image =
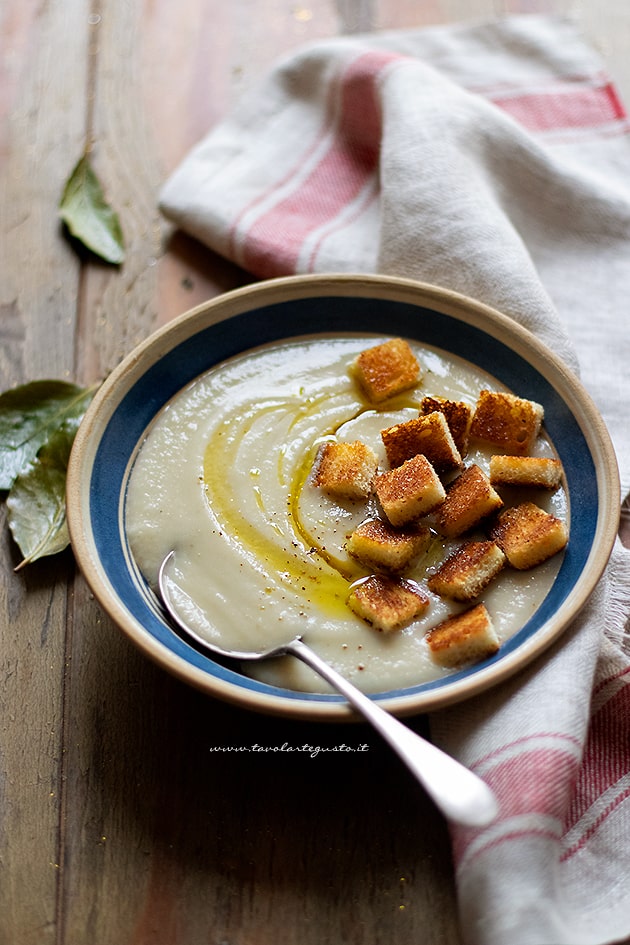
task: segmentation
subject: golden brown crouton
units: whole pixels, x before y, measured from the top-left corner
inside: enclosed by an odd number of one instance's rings
[[[568,541],[568,531],[563,521],[531,502],[526,502],[517,506],[507,509],[500,514],[490,533],[492,538],[504,552],[511,566],[519,570],[527,570],[543,562],[564,548]]]
[[[437,397],[428,396],[423,398],[420,407],[420,415],[424,416],[436,411],[443,413],[454,441],[461,457],[465,456],[468,449],[469,433],[473,412],[471,406],[464,402]]]
[[[357,357],[354,366],[354,373],[368,400],[373,403],[378,403],[415,386],[420,378],[420,366],[408,343],[400,338],[395,338],[363,351]]]
[[[378,460],[372,449],[358,440],[351,443],[329,441],[320,446],[315,460],[313,478],[314,483],[326,492],[336,497],[354,500],[367,498],[371,491],[373,481],[377,470]]]
[[[428,526],[417,526],[404,529],[396,529],[379,519],[374,518],[364,522],[355,529],[346,543],[347,552],[369,567],[377,570],[384,569],[394,572],[403,570],[412,559],[427,549],[431,540],[431,532]]]
[[[435,573],[430,576],[427,583],[430,590],[441,596],[460,601],[470,601],[479,595],[502,569],[507,558],[494,541],[469,541],[460,547],[444,561]]]
[[[554,489],[558,488],[561,482],[563,470],[560,460],[544,457],[493,455],[490,460],[489,471],[492,485],[510,485]]]
[[[374,481],[374,490],[388,520],[395,526],[404,525],[434,510],[444,499],[446,494],[443,486],[432,465],[423,455],[419,454],[406,461],[402,465],[378,475]]]
[[[425,611],[429,604],[429,599],[422,592],[418,586],[412,582],[379,575],[374,575],[354,585],[348,598],[348,605],[356,614],[380,630],[391,631],[400,629],[408,624]]]
[[[425,455],[434,468],[441,471],[456,468],[462,465],[461,457],[449,428],[445,415],[437,410],[430,414],[394,425],[381,431],[381,437],[383,441],[390,466],[396,467],[417,454]]]
[[[498,650],[500,645],[489,614],[484,604],[480,603],[464,611],[448,618],[432,629],[426,637],[433,659],[442,666],[452,668],[467,663],[476,662],[494,655]]]
[[[522,456],[528,454],[539,432],[544,414],[543,407],[536,402],[524,399],[509,393],[480,390],[470,429],[471,436],[502,447],[504,452]]]
[[[503,500],[493,488],[488,478],[478,465],[472,464],[450,484],[444,501],[436,512],[436,526],[444,537],[458,537],[476,526],[482,519],[503,506]]]

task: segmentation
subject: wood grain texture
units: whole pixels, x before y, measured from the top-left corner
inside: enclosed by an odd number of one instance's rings
[[[312,725],[259,717],[208,699],[164,674],[139,654],[102,613],[75,569],[70,551],[13,575],[18,555],[7,534],[2,511],[0,606],[0,945],[296,945],[409,945],[459,945],[447,828],[397,759],[363,725]],[[0,381],[3,388],[38,377],[63,377],[86,383],[103,378],[152,329],[212,295],[250,280],[248,275],[167,226],[156,209],[160,184],[186,152],[281,55],[304,42],[333,35],[418,26],[510,12],[572,12],[606,57],[623,98],[630,102],[630,16],[622,0],[573,2],[533,0],[234,0],[231,4],[214,0],[6,0],[0,8]],[[61,232],[56,209],[65,178],[86,145],[125,230],[128,258],[118,269],[78,254]],[[366,753],[254,753],[240,756],[216,749],[242,744],[336,746],[368,742]],[[423,718],[410,724],[422,732]]]
[[[77,321],[77,287],[81,265],[61,235],[56,210],[64,178],[83,147],[86,109],[86,34],[72,25],[85,16],[85,4],[77,0],[41,6],[31,2],[4,6],[1,34],[3,70],[3,113],[0,119],[2,174],[0,194],[3,233],[0,251],[0,376],[3,389],[26,379],[72,376],[74,369],[74,343]],[[67,596],[73,566],[69,555],[15,576],[11,573],[19,558],[3,527],[0,548],[3,576],[0,593],[2,680],[0,688],[0,867],[0,942],[34,945],[55,941],[57,930],[57,901],[61,882],[59,830],[64,744]],[[73,71],[60,69],[54,51],[62,48],[74,64]]]

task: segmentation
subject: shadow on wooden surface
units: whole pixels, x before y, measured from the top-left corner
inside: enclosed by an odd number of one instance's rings
[[[314,724],[262,716],[216,701],[164,674],[131,647],[108,622],[99,621],[96,638],[83,640],[87,660],[76,675],[71,700],[78,733],[89,733],[88,739],[67,762],[66,809],[83,810],[82,818],[67,818],[68,870],[88,876],[111,875],[104,862],[120,842],[133,852],[135,882],[126,891],[130,925],[136,930],[130,941],[153,942],[224,940],[264,943],[340,941],[360,945],[379,941],[378,928],[387,929],[387,942],[408,944],[430,920],[433,937],[422,939],[428,944],[454,941],[438,929],[453,909],[449,857],[434,854],[449,847],[446,827],[423,792],[379,737],[363,724]],[[92,931],[99,942],[107,941],[107,889],[92,886],[92,903],[82,902],[99,919]],[[429,904],[417,873],[419,859],[435,863],[435,881],[444,893]],[[67,922],[86,926],[67,901]],[[65,877],[67,888],[81,886],[81,875]],[[407,723],[424,733],[426,720],[419,718]],[[91,630],[75,622],[75,637]]]

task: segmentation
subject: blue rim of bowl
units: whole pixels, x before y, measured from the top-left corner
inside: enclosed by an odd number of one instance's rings
[[[343,276],[283,278],[229,293],[180,317],[152,336],[121,364],[101,388],[80,428],[68,474],[68,516],[73,549],[95,596],[120,626],[149,655],[178,676],[210,693],[257,710],[313,718],[346,718],[349,709],[341,696],[294,692],[259,682],[205,656],[172,630],[136,568],[126,542],[124,522],[125,489],[134,455],[155,415],[187,383],[219,362],[259,346],[301,336],[346,333],[408,337],[468,360],[510,388],[544,405],[546,430],[564,466],[570,511],[570,541],[554,584],[534,615],[504,645],[495,657],[432,682],[372,695],[397,715],[428,711],[473,694],[512,674],[550,644],[577,613],[598,580],[612,548],[616,467],[610,442],[601,418],[577,379],[534,337],[501,314],[456,294],[407,280]]]

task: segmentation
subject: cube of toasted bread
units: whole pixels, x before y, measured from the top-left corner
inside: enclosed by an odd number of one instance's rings
[[[404,339],[396,338],[364,350],[357,357],[354,364],[354,373],[368,400],[373,403],[379,403],[415,386],[419,382],[421,373],[420,366],[408,343]]]
[[[544,457],[493,455],[490,460],[489,468],[490,480],[493,485],[509,485],[553,489],[558,488],[561,482],[563,473],[562,463],[556,459]]]
[[[458,537],[476,526],[487,516],[503,507],[504,502],[494,489],[485,473],[478,465],[472,464],[460,474],[449,486],[444,501],[437,509],[435,514],[436,526],[444,537]]]
[[[531,502],[525,502],[514,507],[506,509],[500,514],[490,533],[491,537],[504,552],[511,566],[519,570],[527,570],[550,558],[565,547],[568,541],[568,531],[565,522]]]
[[[503,568],[506,561],[505,555],[494,541],[469,541],[462,545],[444,561],[437,571],[428,578],[428,587],[432,592],[444,597],[459,601],[470,601],[477,597]]]
[[[313,469],[313,482],[324,491],[338,498],[354,500],[364,499],[369,496],[378,465],[378,460],[373,450],[361,441],[358,440],[350,443],[329,441],[321,445],[317,453]]]
[[[390,466],[396,467],[417,454],[425,455],[435,469],[442,471],[460,467],[462,463],[461,457],[449,428],[445,415],[437,410],[424,416],[399,423],[381,431],[381,437],[383,441]]]
[[[421,402],[420,407],[420,415],[424,416],[437,411],[444,415],[458,451],[461,457],[465,456],[468,450],[469,434],[473,411],[470,405],[462,401],[454,401],[439,397],[425,396]]]
[[[538,403],[522,398],[510,393],[480,390],[470,429],[471,436],[502,447],[504,452],[516,455],[528,455],[539,432],[544,415],[543,407]]]
[[[376,476],[374,483],[374,491],[389,522],[395,526],[401,526],[431,512],[444,500],[446,493],[439,477],[431,464],[424,455],[418,454],[399,466]]]
[[[369,567],[378,570],[383,569],[393,572],[402,571],[417,556],[427,549],[431,540],[431,532],[428,526],[421,525],[413,526],[403,529],[395,529],[387,523],[374,517],[361,523],[350,536],[345,546],[348,553]]]
[[[499,650],[500,643],[487,610],[482,602],[464,611],[447,618],[427,633],[426,639],[433,659],[443,667],[452,668],[467,663],[477,662],[493,655]]]
[[[412,582],[382,575],[372,575],[368,578],[352,586],[347,602],[350,608],[359,616],[379,630],[392,631],[400,629],[407,625],[426,610],[429,605],[429,598]]]

